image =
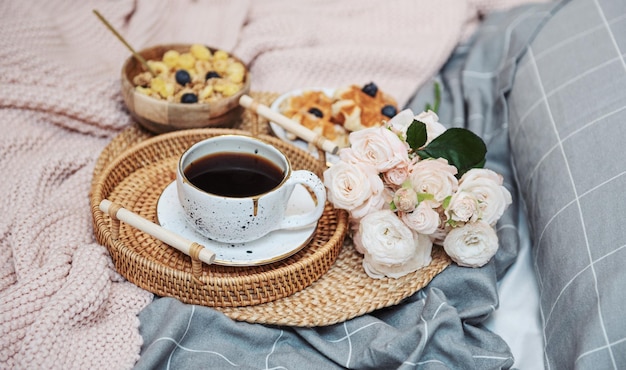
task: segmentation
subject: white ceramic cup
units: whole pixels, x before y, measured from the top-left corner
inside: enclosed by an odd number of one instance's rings
[[[210,239],[227,243],[244,243],[258,239],[275,230],[294,229],[310,226],[318,221],[324,210],[326,198],[326,190],[320,178],[312,172],[305,170],[293,171],[287,157],[277,148],[258,139],[241,135],[223,135],[210,138],[194,144],[183,153],[178,162],[176,177],[176,183],[179,201],[182,206],[188,222],[200,233]],[[185,173],[185,169],[200,159],[225,152],[232,153],[247,153],[251,155],[263,157],[277,166],[282,172],[282,179],[276,187],[264,193],[241,197],[213,194],[202,189],[192,183]],[[289,200],[296,184],[302,184],[312,191],[316,199],[316,207],[311,211],[303,214],[285,215]],[[254,192],[255,183],[250,183],[251,192]]]

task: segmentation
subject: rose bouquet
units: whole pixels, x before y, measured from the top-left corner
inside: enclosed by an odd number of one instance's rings
[[[328,199],[335,207],[349,211],[353,240],[356,250],[364,255],[363,266],[367,274],[373,278],[393,277],[398,278],[430,264],[433,244],[442,245],[445,251],[459,266],[480,267],[487,263],[498,250],[498,239],[494,226],[512,200],[509,192],[503,185],[503,176],[483,167],[485,163],[486,147],[482,139],[470,131],[462,128],[445,128],[439,121],[437,114],[429,110],[416,115],[408,109],[401,112],[384,125],[353,132],[349,135],[350,147],[339,150],[339,160],[324,172],[324,183],[328,191]]]

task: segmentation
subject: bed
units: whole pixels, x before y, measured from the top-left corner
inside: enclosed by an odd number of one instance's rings
[[[0,252],[5,262],[0,270],[0,360],[9,368],[191,368],[440,369],[553,369],[588,368],[617,369],[626,367],[626,325],[623,320],[626,238],[621,221],[626,203],[622,143],[626,135],[626,65],[623,58],[626,47],[626,5],[620,0],[572,0],[510,4],[480,15],[464,34],[441,40],[442,50],[434,51],[426,69],[374,74],[392,91],[397,91],[404,106],[418,112],[432,100],[435,82],[443,88],[439,119],[450,127],[466,127],[481,136],[488,146],[487,167],[502,174],[514,201],[497,225],[500,247],[494,259],[482,268],[474,269],[450,265],[423,288],[400,303],[327,326],[305,327],[258,324],[233,320],[216,309],[156,296],[135,286],[116,273],[105,247],[94,242],[86,202],[74,202],[76,192],[86,195],[97,157],[112,139],[134,125],[115,90],[117,82],[105,68],[90,71],[102,85],[91,87],[65,81],[65,75],[46,65],[36,51],[15,52],[20,37],[3,37],[2,53],[7,71],[17,73],[16,66],[43,74],[24,87],[6,73],[0,81],[9,88],[0,93],[0,123],[8,136],[1,140],[2,164],[13,175],[4,181],[3,190],[2,209],[20,209],[0,223]],[[289,40],[254,39],[263,32],[262,23],[249,22],[239,41],[228,34],[207,36],[239,52],[244,59],[259,66],[257,89],[279,92],[312,84],[329,85],[333,77],[289,75],[277,82],[276,72],[266,67],[289,55]],[[159,12],[130,1],[102,9],[109,14],[155,16]],[[77,89],[84,100],[71,104],[51,96],[60,87]],[[124,31],[148,43],[151,29],[129,22]],[[114,70],[124,51],[101,57],[104,64]],[[254,8],[247,16],[254,19],[272,18],[268,9]],[[7,22],[3,32],[9,35],[25,27],[17,22]],[[44,27],[29,27],[38,40],[48,41]],[[242,15],[224,7],[231,20],[245,23]],[[4,5],[15,17],[25,7]],[[93,81],[88,74],[78,74],[74,81]],[[32,21],[47,19],[43,7]],[[396,53],[390,63],[412,56]],[[487,2],[473,1],[471,7],[486,7]],[[368,1],[359,14],[366,14],[371,5]],[[23,161],[40,157],[36,166]],[[89,29],[100,38],[106,31]],[[406,74],[419,77],[406,84]],[[23,165],[35,169],[24,174]],[[449,30],[454,24],[438,25]],[[33,91],[44,91],[44,99]]]

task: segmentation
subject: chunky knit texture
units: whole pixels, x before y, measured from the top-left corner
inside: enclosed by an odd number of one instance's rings
[[[205,1],[132,0],[79,2],[26,0],[0,2],[0,177],[0,210],[0,368],[131,368],[138,358],[141,344],[136,314],[151,301],[152,295],[125,281],[116,271],[105,248],[94,241],[88,194],[93,168],[99,153],[115,134],[132,123],[121,99],[119,81],[121,65],[130,52],[97,20],[91,9],[97,8],[137,49],[157,43],[178,42],[199,42],[233,51],[252,68],[252,90],[280,92],[310,86],[336,86],[373,81],[404,104],[413,92],[439,69],[459,41],[468,36],[484,12],[525,2],[521,0],[440,0],[436,1],[318,0],[304,3],[286,0],[238,1],[221,0]]]

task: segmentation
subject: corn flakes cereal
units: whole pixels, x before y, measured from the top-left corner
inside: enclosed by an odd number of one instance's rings
[[[244,86],[246,75],[246,67],[224,50],[212,51],[206,46],[199,44],[192,44],[188,52],[180,52],[176,50],[167,50],[160,60],[148,60],[147,62],[151,69],[155,72],[156,76],[146,71],[135,76],[132,81],[137,91],[145,95],[170,102],[183,103],[193,102],[208,103],[237,94]]]

